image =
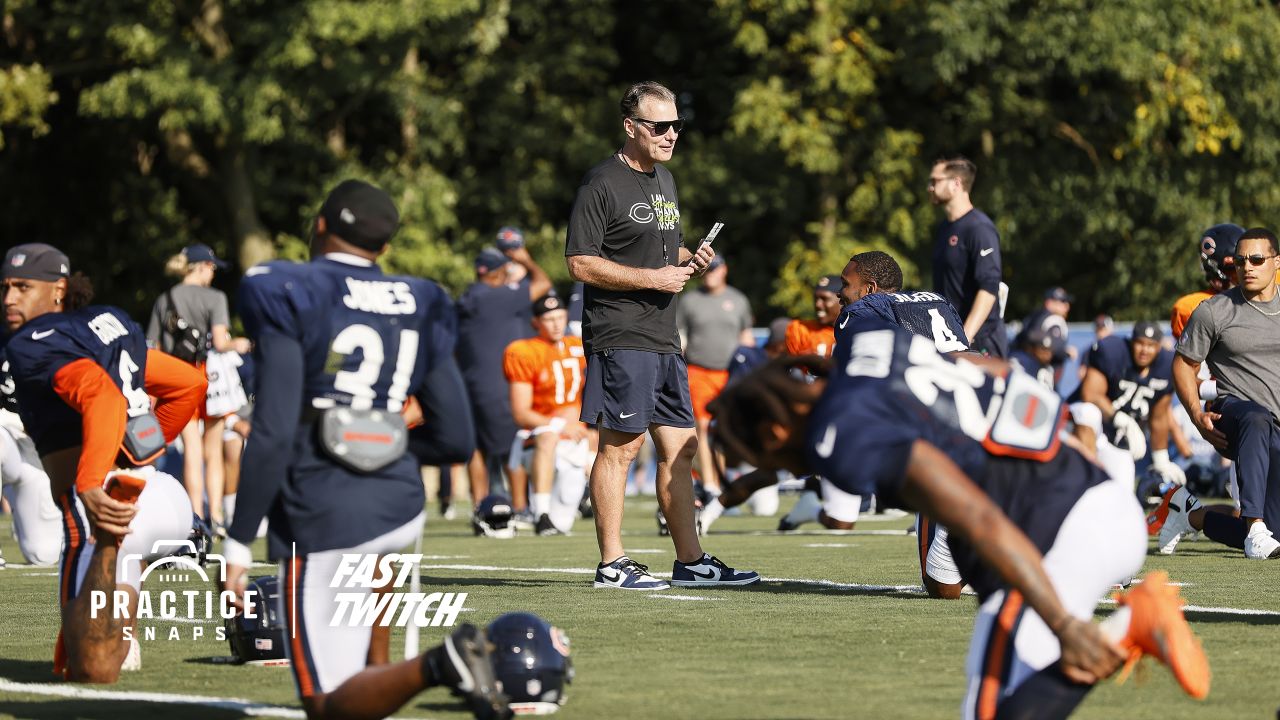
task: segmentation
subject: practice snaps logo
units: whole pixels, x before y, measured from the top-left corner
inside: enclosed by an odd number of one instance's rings
[[[422,554],[344,554],[330,583],[330,588],[338,590],[334,595],[334,611],[330,626],[363,627],[383,626],[452,627],[465,604],[467,593],[440,592],[425,593],[416,591],[392,592],[388,590],[405,587],[421,562]]]
[[[205,639],[207,634],[203,623],[231,619],[239,613],[234,604],[237,594],[232,591],[160,589],[149,589],[148,585],[188,584],[199,581],[211,587],[215,580],[197,560],[198,554],[195,542],[190,540],[172,541],[161,540],[155,542],[149,555],[129,554],[124,556],[122,584],[134,584],[132,574],[142,568],[135,584],[141,585],[136,605],[131,614],[129,592],[118,590],[111,592],[96,590],[90,592],[90,614],[95,619],[105,612],[114,620],[127,622],[122,629],[125,639],[158,640]],[[207,554],[207,562],[217,565],[217,581],[226,586],[226,564],[223,555]],[[185,636],[177,625],[157,632],[156,621],[167,623],[191,623],[190,634]],[[256,591],[245,591],[246,617],[257,618],[253,610]],[[226,640],[224,624],[219,622],[210,635],[220,642]],[[172,553],[147,562],[145,557],[155,557],[167,549]]]

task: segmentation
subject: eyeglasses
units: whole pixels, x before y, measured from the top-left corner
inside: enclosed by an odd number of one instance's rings
[[[666,135],[669,129],[674,129],[677,134],[681,133],[683,128],[684,122],[683,118],[671,121],[654,121],[632,116],[631,121],[644,124],[650,129],[653,134],[659,136]]]
[[[1232,258],[1236,267],[1240,268],[1244,267],[1246,261],[1251,265],[1255,267],[1262,266],[1268,260],[1278,256],[1274,255],[1268,255],[1255,254],[1247,256],[1236,255]]]

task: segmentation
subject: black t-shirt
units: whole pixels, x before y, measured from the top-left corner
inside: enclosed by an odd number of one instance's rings
[[[591,169],[583,179],[574,204],[567,233],[566,256],[597,256],[630,267],[652,269],[678,264],[682,233],[675,181],[669,171],[658,164],[651,174],[634,171],[616,154]],[[588,354],[610,349],[636,349],[664,353],[681,352],[676,324],[676,295],[653,290],[614,291],[587,285],[585,289],[582,336]]]
[[[967,318],[978,290],[985,290],[998,297],[1002,273],[1002,263],[999,236],[994,224],[986,214],[975,208],[953,222],[944,221],[937,226],[932,258],[934,290],[948,299],[963,319]],[[998,328],[1003,329],[997,300],[977,335],[991,334]]]

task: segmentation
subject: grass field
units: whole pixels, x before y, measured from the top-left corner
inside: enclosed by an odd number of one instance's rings
[[[851,534],[774,534],[774,518],[723,518],[703,544],[730,564],[758,569],[767,580],[745,590],[673,590],[652,594],[594,590],[590,583],[597,552],[590,522],[580,520],[575,536],[504,541],[474,538],[465,520],[446,522],[432,516],[426,529],[424,588],[469,592],[463,619],[481,625],[507,610],[529,609],[564,627],[571,638],[577,675],[562,718],[936,718],[957,716],[965,685],[963,666],[975,605],[972,597],[956,602],[932,601],[919,594],[914,547],[905,520],[863,524]],[[252,701],[250,712],[280,715],[298,707],[288,669],[218,665],[210,658],[227,655],[226,643],[190,639],[194,625],[155,623],[162,635],[176,627],[184,640],[143,642],[143,670],[128,674],[103,697],[59,697],[35,692],[62,692],[69,686],[51,682],[49,658],[57,626],[53,569],[13,566],[21,560],[6,517],[0,518],[0,543],[11,566],[0,572],[0,716],[31,718],[229,718],[243,716],[243,704],[177,704],[153,693]],[[1204,642],[1214,670],[1214,690],[1203,704],[1185,698],[1164,668],[1155,664],[1123,686],[1108,681],[1094,691],[1076,715],[1081,718],[1272,718],[1280,701],[1280,564],[1246,561],[1237,553],[1205,541],[1184,544],[1175,558],[1149,556],[1146,569],[1167,569],[1196,610],[1187,613]],[[634,557],[659,572],[669,572],[673,554],[669,539],[656,536],[652,499],[638,498],[628,503],[627,546]],[[444,691],[421,693],[398,717],[469,717]],[[435,643],[442,630],[426,628],[422,646]],[[1268,611],[1261,614],[1229,614],[1224,608]]]

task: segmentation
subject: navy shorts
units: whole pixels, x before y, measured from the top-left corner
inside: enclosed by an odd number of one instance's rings
[[[682,428],[694,428],[695,424],[688,384],[687,365],[679,353],[658,353],[644,350],[612,349],[591,354],[588,358],[581,421],[620,432],[643,433],[653,424]]]

